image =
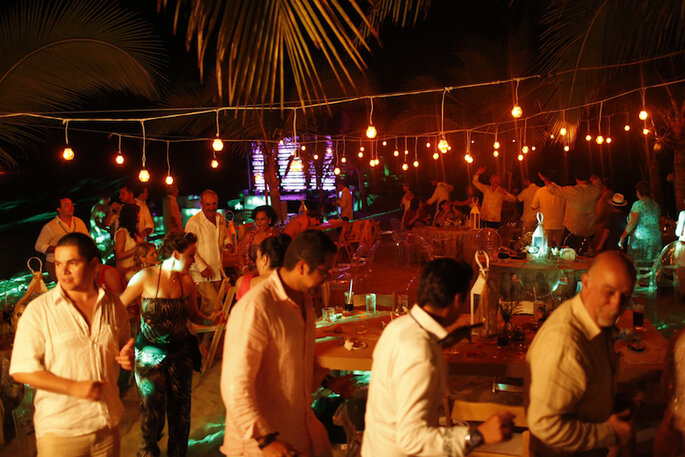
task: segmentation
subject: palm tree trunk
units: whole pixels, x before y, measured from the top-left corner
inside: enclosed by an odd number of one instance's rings
[[[278,145],[271,145],[265,146],[263,154],[264,158],[264,169],[265,181],[268,186],[269,194],[271,201],[271,205],[275,210],[279,220],[285,221],[287,214],[283,214],[281,206],[280,191],[280,182],[276,173],[276,168],[278,149]]]

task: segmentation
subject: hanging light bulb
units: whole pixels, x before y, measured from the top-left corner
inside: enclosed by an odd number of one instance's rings
[[[566,136],[567,132],[567,129],[564,127],[562,127],[559,132],[561,136]]]
[[[150,175],[148,171],[144,167],[139,173],[138,177],[141,182],[148,182],[150,179]]]
[[[571,149],[570,148],[567,144],[565,147],[564,145],[564,151],[567,152]]]
[[[521,154],[519,154],[517,158],[518,158],[519,161],[523,161],[524,156]]]
[[[529,151],[529,147],[527,146],[523,146],[522,149],[523,154],[527,154]]]
[[[644,109],[639,112],[639,119],[642,120],[646,120],[648,118],[648,114],[646,110],[645,111]]]
[[[223,150],[224,145],[222,140],[218,138],[217,138],[213,140],[212,146],[213,150],[218,152]]]
[[[372,167],[375,167],[376,163],[375,165],[375,161],[376,160],[372,159],[369,161],[369,165]]]
[[[442,138],[439,142],[438,144],[438,148],[443,154],[447,152],[449,150],[450,146],[446,139]]]
[[[319,158],[318,154],[314,154],[313,158],[314,160],[318,160]]]
[[[73,160],[75,154],[71,147],[66,147],[63,151],[62,156],[64,160],[69,161]]]
[[[218,160],[216,159],[212,159],[210,166],[215,169],[218,168],[219,164]]]
[[[610,143],[612,142],[612,138],[611,137],[607,137],[605,141],[607,142],[605,143]]]
[[[387,141],[384,140],[382,143],[382,146],[387,146]]]
[[[366,132],[366,136],[371,139],[375,138],[377,136],[377,132],[376,128],[372,125],[369,125],[367,128]]]
[[[631,128],[630,125],[626,124],[625,126],[624,124],[624,131],[628,132],[628,130],[629,132]]]
[[[554,137],[554,134],[550,134],[550,139],[554,139],[555,135]]]
[[[431,144],[430,142],[427,142],[426,145],[427,148],[430,148]]]
[[[598,135],[596,138],[596,143],[599,144],[603,144],[604,142],[604,137],[602,135]]]
[[[419,165],[419,161],[417,160],[416,160],[413,162],[413,166],[416,167],[420,166]]]
[[[302,145],[301,148],[302,151],[305,151],[306,150],[306,146],[304,145]]]
[[[399,152],[396,148],[396,150],[394,150],[393,155],[394,157],[398,157],[399,156]]]
[[[511,115],[515,118],[519,118],[521,117],[523,112],[521,107],[518,105],[514,105],[511,111]]]
[[[403,163],[402,168],[402,170],[407,171],[409,167],[407,163]]]
[[[432,156],[434,160],[438,160],[439,156],[439,153],[435,152]]]
[[[643,135],[648,135],[650,132],[651,131],[647,128],[644,128],[643,131]]]
[[[173,177],[171,175],[167,175],[165,179],[165,183],[168,185],[172,185],[174,181]]]
[[[404,154],[407,155],[409,154],[409,151],[406,149],[405,148]]]
[[[464,160],[468,163],[472,163],[473,161],[473,160],[472,156],[468,153],[466,155],[465,153]]]
[[[333,171],[335,176],[340,175],[341,171],[341,169],[340,168],[336,166]]]
[[[326,150],[327,153],[330,154],[333,152],[332,148],[330,147],[329,146]]]
[[[365,147],[363,146],[361,146],[360,149],[360,151],[363,151],[361,152],[365,151]]]
[[[495,141],[493,144],[493,148],[496,149],[496,150],[500,148],[500,146],[501,146],[499,141]]]
[[[497,158],[499,155],[499,151],[495,150],[493,152],[493,157]]]
[[[347,162],[346,156],[345,158],[344,155],[341,159],[341,163],[343,163],[343,164]]]
[[[533,151],[537,150],[536,149],[536,146],[532,146],[531,149]]]
[[[588,134],[585,138],[588,142],[592,140],[592,136]]]
[[[125,159],[120,150],[115,157],[115,163],[119,165],[122,165],[125,161]]]
[[[363,158],[364,154],[364,153],[360,150],[357,155],[358,155],[359,158]]]

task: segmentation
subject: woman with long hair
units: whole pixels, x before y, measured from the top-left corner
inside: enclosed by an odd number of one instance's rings
[[[139,215],[139,207],[135,204],[124,204],[119,213],[119,227],[116,231],[114,237],[114,247],[116,267],[120,274],[128,281],[135,273],[135,264],[134,255],[138,242],[142,240],[137,232],[137,226]]]
[[[256,261],[257,273],[250,271],[237,279],[236,284],[236,300],[238,300],[250,290],[255,287],[267,277],[276,269],[282,265],[286,250],[292,239],[289,235],[284,233],[266,238],[258,247],[256,257]]]
[[[141,398],[141,416],[142,442],[138,451],[138,456],[159,455],[158,442],[161,438],[166,415],[168,419],[168,456],[182,456],[186,454],[190,424],[191,383],[193,369],[199,370],[201,356],[197,347],[197,340],[188,332],[188,321],[201,325],[213,325],[215,321],[199,313],[195,285],[188,271],[195,259],[197,238],[193,233],[171,232],[165,238],[160,250],[161,264],[143,269],[134,275],[121,297],[123,304],[127,305],[141,297],[141,326],[136,342],[136,354],[134,371]]]
[[[252,216],[255,222],[255,228],[247,234],[242,242],[240,251],[243,257],[244,262],[243,269],[245,271],[255,270],[256,266],[256,255],[258,245],[265,239],[278,233],[275,224],[277,220],[277,215],[274,209],[268,205],[264,205],[254,208]]]

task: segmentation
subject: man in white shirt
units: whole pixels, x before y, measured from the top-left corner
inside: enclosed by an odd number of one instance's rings
[[[431,178],[431,184],[435,186],[434,192],[431,196],[426,202],[427,205],[432,205],[430,204],[436,203],[436,213],[442,202],[450,199],[450,194],[453,189],[452,185],[445,182],[439,181],[435,178]]]
[[[149,197],[149,192],[147,186],[140,186],[138,190],[137,196],[134,201],[140,207],[139,215],[140,219],[139,220],[138,229],[142,237],[146,238],[154,232],[154,220],[147,204],[147,200]]]
[[[625,420],[630,412],[613,413],[619,361],[613,347],[612,330],[618,318],[628,306],[635,282],[636,272],[631,260],[624,254],[617,251],[607,251],[597,256],[587,273],[582,275],[582,290],[577,296],[563,303],[550,315],[536,335],[528,351],[526,359],[530,369],[530,380],[528,396],[527,421],[531,434],[531,444],[534,455],[549,456],[595,456],[606,455],[606,448],[615,445],[626,445],[632,433],[631,424]]]
[[[339,208],[339,212],[341,219],[345,220],[349,220],[353,219],[353,201],[351,192],[349,188],[341,181],[337,185],[337,193],[339,196],[336,200],[336,204]]]
[[[565,211],[566,201],[550,192],[548,183],[553,182],[556,178],[556,172],[553,170],[549,170],[539,174],[540,178],[545,182],[545,186],[537,190],[532,201],[531,206],[533,210],[542,212],[543,216],[543,227],[548,240],[549,247],[556,247],[562,245],[564,230],[563,222]]]
[[[312,399],[311,392],[324,376],[315,370],[314,350],[316,317],[311,292],[329,278],[336,250],[335,244],[320,230],[307,230],[298,235],[290,244],[285,254],[283,265],[257,286],[249,291],[234,307],[227,322],[221,378],[221,392],[226,408],[226,430],[221,452],[228,456],[260,457],[265,456],[330,456],[331,452],[326,430],[316,417],[311,407]]]
[[[468,304],[468,295],[473,271],[468,264],[448,258],[432,260],[422,271],[418,289],[418,304],[413,307],[409,314],[394,320],[385,328],[375,348],[366,410],[364,438],[362,448],[362,457],[453,456],[464,456],[483,443],[495,443],[511,438],[513,415],[507,412],[497,413],[478,427],[443,427],[439,425],[439,413],[447,388],[447,366],[441,345],[451,330],[458,329],[454,336],[462,338],[470,334]]]
[[[128,315],[118,297],[95,285],[99,251],[92,240],[82,233],[72,233],[60,239],[54,251],[58,286],[34,299],[19,320],[15,337],[9,373],[16,382],[30,385],[36,389],[34,423],[39,457],[78,456],[119,456],[119,433],[117,428],[123,412],[117,382],[120,367],[130,371],[133,363],[133,340],[130,336]]]
[[[477,171],[472,180],[474,186],[483,193],[483,199],[481,209],[481,221],[483,226],[498,229],[501,224],[501,216],[503,203],[505,200],[509,202],[517,202],[516,197],[500,186],[501,182],[501,177],[495,173],[490,176],[490,187],[480,183],[480,175],[485,171],[485,167],[480,167]]]
[[[523,202],[523,210],[521,218],[523,230],[529,232],[535,229],[537,222],[537,211],[534,210],[531,205],[536,192],[540,187],[528,179],[524,179],[524,188],[517,196],[518,201]]]
[[[226,222],[223,216],[217,212],[218,206],[218,195],[212,190],[202,191],[200,198],[201,210],[189,219],[185,227],[185,231],[195,234],[197,238],[197,251],[194,264],[190,267],[190,274],[197,285],[201,300],[200,311],[208,316],[212,313],[220,284],[224,276],[223,267],[223,254],[227,240]]]
[[[52,280],[56,280],[54,258],[54,251],[57,243],[64,235],[75,232],[81,233],[89,235],[88,229],[83,221],[79,218],[74,216],[74,206],[71,199],[67,197],[62,197],[57,200],[57,216],[48,223],[44,225],[35,243],[34,249],[46,255],[46,270]]]
[[[163,217],[165,234],[177,231],[183,231],[182,217],[177,200],[179,191],[177,185],[173,184],[169,186],[168,191],[163,203]]]

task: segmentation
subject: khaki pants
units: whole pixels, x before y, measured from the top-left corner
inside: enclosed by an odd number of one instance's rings
[[[37,457],[118,457],[120,456],[120,440],[118,426],[110,429],[106,428],[89,434],[70,437],[64,437],[51,433],[46,434],[37,439]]]
[[[208,316],[211,314],[218,295],[218,291],[222,281],[211,281],[209,282],[201,282],[197,283],[197,288],[200,298],[199,308],[202,313]]]

